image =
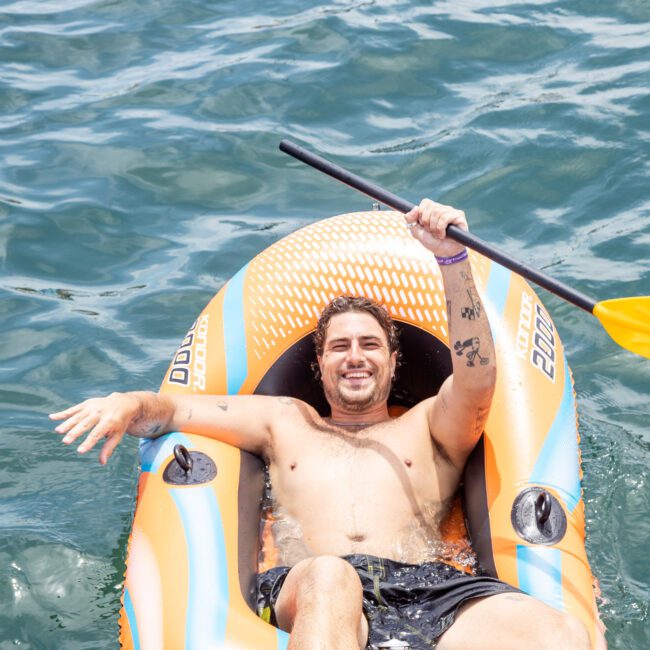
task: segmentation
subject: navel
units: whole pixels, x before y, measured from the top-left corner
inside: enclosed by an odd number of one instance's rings
[[[355,542],[364,542],[367,536],[364,534],[348,534],[347,536],[350,541]]]
[[[296,468],[297,464],[295,461],[290,464],[290,470],[292,471]]]
[[[412,466],[412,462],[411,459],[407,458],[403,460],[405,461],[404,462],[407,467],[411,467]]]

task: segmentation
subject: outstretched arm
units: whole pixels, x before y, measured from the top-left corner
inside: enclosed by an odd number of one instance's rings
[[[114,393],[104,398],[93,398],[49,416],[54,420],[64,420],[54,430],[63,435],[63,443],[70,444],[85,435],[85,440],[77,447],[80,454],[89,451],[101,440],[106,439],[99,456],[100,463],[105,464],[125,434],[153,438],[167,432],[179,430],[211,437],[265,457],[269,453],[272,422],[282,409],[289,408],[283,402],[283,398],[259,396],[216,396],[206,395],[168,396],[150,392],[131,392],[127,393]]]
[[[496,380],[495,352],[487,316],[473,280],[472,271],[463,246],[446,237],[446,227],[451,223],[467,231],[467,222],[463,212],[426,199],[406,216],[407,223],[413,224],[411,231],[414,237],[435,254],[440,267],[446,296],[450,347],[454,372],[443,384],[437,396],[427,403],[430,434],[456,467],[461,469],[482,432],[489,413]]]

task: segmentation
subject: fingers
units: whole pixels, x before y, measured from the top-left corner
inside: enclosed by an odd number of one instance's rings
[[[74,425],[75,426],[68,427],[68,430],[63,432],[65,434],[62,443],[69,444],[76,440],[86,432],[94,430],[100,420],[100,416],[97,413],[84,416],[77,416],[78,418]]]
[[[60,420],[68,418],[77,413],[84,407],[85,403],[86,402],[82,402],[62,411],[57,412],[49,414],[49,418],[53,420]]]
[[[446,236],[446,230],[449,225],[453,224],[466,231],[468,230],[465,213],[450,206],[434,202],[429,199],[423,199],[419,206],[408,213],[407,218],[408,223],[417,223],[427,232],[431,233],[435,237],[443,240]]]
[[[108,438],[100,454],[100,463],[105,464],[124,435],[127,424],[114,414],[115,406],[111,397],[107,398],[92,399],[59,412],[49,415],[52,420],[65,420],[55,427],[55,431],[63,436],[62,443],[71,444],[86,434],[86,439],[76,448],[80,454],[84,454],[95,446],[101,439]]]
[[[107,422],[106,419],[100,419],[90,431],[85,440],[77,447],[77,451],[82,455],[89,451],[103,438],[118,438],[116,445],[122,438],[123,432],[117,432],[110,422]],[[63,440],[65,443],[67,437],[73,435],[74,429]],[[84,432],[80,430],[75,439]],[[68,441],[72,442],[73,438]]]
[[[107,463],[113,452],[122,439],[124,434],[114,434],[105,442],[100,453],[99,457],[99,461],[103,466]]]
[[[405,213],[404,217],[408,228],[414,227],[417,223],[420,211],[418,206],[414,206],[409,212]]]
[[[54,429],[56,433],[62,434],[66,434],[83,420],[88,417],[88,413],[85,411],[79,411],[57,426]]]

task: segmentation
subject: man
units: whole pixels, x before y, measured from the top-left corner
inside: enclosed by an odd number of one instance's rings
[[[316,335],[317,361],[331,415],[322,419],[312,407],[296,399],[261,396],[163,396],[152,393],[113,394],[105,398],[91,399],[50,417],[65,421],[55,428],[68,444],[88,433],[78,449],[82,454],[106,437],[99,460],[105,464],[124,434],[152,437],[173,429],[212,436],[261,456],[268,464],[279,516],[296,534],[286,536],[291,542],[278,541],[283,564],[258,578],[260,609],[291,635],[290,648],[337,649],[361,648],[393,636],[407,639],[413,648],[572,648],[590,648],[584,625],[497,580],[481,576],[469,576],[439,561],[440,521],[457,487],[467,458],[480,436],[489,412],[496,377],[495,356],[488,321],[475,288],[465,249],[445,236],[449,223],[467,230],[464,212],[426,200],[405,216],[412,235],[436,256],[441,269],[447,300],[450,340],[454,347],[453,372],[437,393],[394,420],[388,415],[387,400],[398,359],[397,338],[393,323],[382,308],[366,299],[339,298],[322,313]],[[469,295],[473,317],[467,317]]]

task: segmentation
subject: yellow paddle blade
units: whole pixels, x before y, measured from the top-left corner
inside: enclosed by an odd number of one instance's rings
[[[592,312],[599,320],[612,339],[622,347],[646,358],[650,358],[650,296],[641,296],[607,300],[597,303]]]

